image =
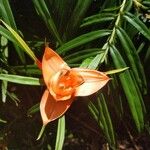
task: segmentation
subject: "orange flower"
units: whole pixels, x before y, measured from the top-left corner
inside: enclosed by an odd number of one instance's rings
[[[40,110],[43,122],[43,125],[46,125],[47,123],[56,119],[64,114],[70,106],[74,100],[76,96],[87,96],[92,94],[96,92],[100,89],[108,82],[110,78],[103,73],[95,70],[76,68],[70,68],[63,60],[59,55],[50,48],[46,46],[42,62],[42,71],[44,80],[47,87],[42,97],[40,105]]]

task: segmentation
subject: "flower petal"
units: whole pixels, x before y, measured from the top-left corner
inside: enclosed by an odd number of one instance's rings
[[[51,94],[54,98],[56,101],[67,100],[71,98],[73,96],[77,86],[78,86],[83,83],[83,80],[80,74],[75,71],[70,70],[72,69],[66,70],[68,69],[63,69],[59,71],[52,76],[50,82],[49,90]]]
[[[51,76],[58,71],[63,68],[70,69],[70,68],[57,53],[52,50],[51,48],[47,47],[46,46],[42,61],[42,69],[44,80],[46,85],[48,86],[49,81]]]
[[[43,125],[45,125],[51,121],[52,121],[58,118],[64,114],[68,109],[73,101],[73,97],[70,99],[66,101],[56,101],[50,94],[48,90],[45,90],[45,91],[42,97],[40,104],[40,110],[43,122]]]
[[[77,73],[81,73],[80,74],[84,80],[84,83],[80,85],[80,86],[76,88],[75,96],[87,96],[92,94],[96,92],[104,86],[110,79],[107,75],[102,72],[97,71],[95,70],[85,69],[77,68],[73,68],[73,70],[79,72]]]

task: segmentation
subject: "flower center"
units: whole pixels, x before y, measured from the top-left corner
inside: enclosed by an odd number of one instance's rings
[[[77,72],[70,69],[71,70],[64,69],[62,70],[57,73],[56,74],[52,79],[51,84],[51,88],[53,92],[50,94],[57,96],[58,100],[60,97],[60,99],[67,96],[69,97],[73,96],[72,95],[75,91],[76,87],[77,87],[83,83],[84,81],[81,75]]]

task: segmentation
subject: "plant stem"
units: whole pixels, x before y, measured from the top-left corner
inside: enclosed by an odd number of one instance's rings
[[[102,63],[104,61],[106,57],[109,50],[109,45],[110,45],[114,42],[116,33],[116,27],[118,27],[120,23],[121,17],[125,6],[126,0],[123,0],[122,4],[121,4],[117,19],[116,18],[115,24],[112,30],[112,32],[110,36],[107,41],[107,43],[105,43],[103,47],[102,48],[102,49],[106,49],[104,53],[103,57],[101,61]]]

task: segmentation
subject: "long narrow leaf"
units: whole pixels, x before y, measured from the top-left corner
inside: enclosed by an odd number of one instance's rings
[[[139,57],[133,44],[131,40],[124,30],[121,28],[117,29],[117,32],[116,32],[122,45],[122,46],[124,49],[125,54],[129,61],[131,66],[134,73],[134,75],[138,84],[143,92],[144,93],[146,93],[146,85],[147,87],[146,78],[144,72],[144,70]]]
[[[8,0],[1,0],[0,3],[0,13],[2,17],[3,20],[11,27],[17,32],[17,29],[13,14],[11,10],[11,8]],[[17,51],[19,57],[23,64],[24,63],[25,65],[25,58],[24,53],[22,50],[21,52],[17,44],[15,43],[14,42],[14,46],[16,50],[16,53]]]
[[[0,118],[0,123],[6,123],[8,122]]]
[[[89,42],[97,39],[108,35],[110,34],[110,30],[97,30],[99,31],[94,31],[87,33],[75,38],[75,39],[72,40],[62,45],[62,46],[57,49],[57,52],[60,54],[64,52],[66,52],[72,49],[77,47],[78,46],[85,44]]]
[[[92,2],[92,0],[77,0],[76,5],[72,13],[69,21],[67,27],[67,32],[70,34],[67,34],[67,37],[71,35],[76,32],[79,27],[80,23],[81,23],[82,19],[84,16],[89,7]]]
[[[70,60],[76,57],[89,53],[93,52],[97,52],[101,49],[97,48],[89,48],[91,49],[86,49],[78,51],[74,53],[69,54],[65,57],[63,58],[66,60]]]
[[[24,66],[11,66],[16,72],[23,73],[27,75],[41,75],[42,73],[40,69],[38,69],[36,65],[28,65]]]
[[[4,36],[5,38],[9,40],[15,44],[17,44],[17,41],[15,40],[13,35],[5,28],[1,26],[0,27],[0,35]]]
[[[2,95],[2,102],[6,103],[4,102],[6,102],[7,92],[7,88],[8,82],[3,80],[1,85]]]
[[[0,20],[11,33],[14,37],[16,41],[17,40],[18,41],[18,45],[22,48],[23,48],[26,53],[36,62],[38,62],[38,60],[32,51],[25,42],[18,34],[15,30],[14,30],[8,25],[4,22],[5,21]]]
[[[134,83],[134,82],[129,71],[127,70],[123,73],[122,73],[119,75],[122,86],[124,90],[125,94],[127,98],[130,109],[131,112],[137,128],[139,132],[143,130],[144,124],[144,116],[143,109],[141,103],[142,100],[140,99],[135,86]],[[111,48],[113,47],[110,48],[110,53],[113,60],[113,62],[116,67],[116,68],[125,67],[126,67],[126,65],[124,61],[116,48],[115,47]]]
[[[49,30],[58,41],[61,46],[62,42],[62,41],[59,34],[53,19],[49,10],[44,0],[33,0],[33,2],[35,6],[38,13],[44,21],[47,26],[47,27]]]
[[[103,129],[104,131],[104,126],[100,119],[99,118],[99,111],[97,107],[94,105],[96,104],[94,104],[90,101],[88,106],[89,110],[94,118],[98,123],[98,124],[102,131]]]
[[[90,58],[85,59],[80,65],[81,68],[88,68],[88,66],[92,60],[93,58],[90,57]]]
[[[78,62],[90,57],[95,56],[100,52],[91,52],[93,53],[88,53],[77,57],[77,58],[70,59],[70,60],[66,62],[70,63],[73,63]]]
[[[101,53],[96,55],[93,59],[88,66],[89,69],[97,69],[98,66],[102,61],[104,57],[105,53],[103,50]]]
[[[99,112],[95,105],[90,101],[88,107],[95,120],[98,121],[99,116]],[[103,126],[104,125],[100,126],[103,130]]]
[[[6,24],[9,24],[12,28],[17,29],[13,14],[11,10],[11,8],[9,4],[9,1],[7,0],[1,0],[0,3],[0,10],[2,18],[8,23]]]
[[[27,85],[42,85],[43,84],[41,80],[37,78],[29,77],[15,75],[5,74],[0,74],[0,80],[8,81],[14,83],[22,84]]]
[[[105,72],[105,74],[111,74],[120,73],[130,68],[128,67],[124,67],[126,68],[115,69],[108,71]]]
[[[55,150],[62,150],[65,136],[65,116],[61,116],[63,117],[59,118],[57,130],[57,134],[55,146]]]
[[[1,44],[0,53],[1,53],[0,57],[1,55],[0,59],[3,63],[7,64],[8,62],[8,45],[7,47],[8,41],[5,37],[1,36],[0,41],[0,46]],[[7,92],[8,82],[6,81],[2,81],[1,84],[1,88],[2,102],[6,103],[4,102],[6,102]],[[2,72],[7,74],[9,72],[7,70],[3,69],[1,69],[1,73]]]
[[[149,46],[146,53],[144,60],[144,63],[147,64],[149,62],[150,58],[150,46]]]
[[[104,132],[106,136],[108,141],[109,141],[110,146],[114,148],[116,144],[115,141],[115,137],[114,130],[112,124],[111,118],[108,110],[107,105],[105,101],[105,98],[103,94],[101,94],[101,95],[98,99],[98,106],[100,110],[100,118],[99,118],[103,124],[104,128]],[[104,117],[101,117],[102,116]]]
[[[131,13],[126,13],[126,15],[124,15],[124,18],[131,24],[141,33],[148,39],[150,40],[150,31],[142,21],[140,21],[140,19],[136,17],[134,17],[136,16],[131,14]]]
[[[29,116],[39,111],[40,111],[40,104],[38,103],[34,105],[28,110],[27,115]]]
[[[81,27],[83,27],[91,25],[100,23],[113,20],[116,16],[115,14],[111,13],[102,13],[98,14],[85,18],[80,26]]]

